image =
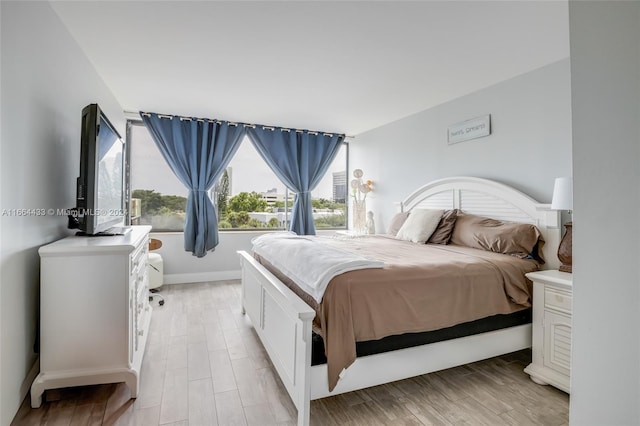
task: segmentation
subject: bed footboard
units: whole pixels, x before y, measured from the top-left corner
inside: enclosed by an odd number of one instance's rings
[[[245,251],[237,251],[240,257],[242,272],[242,301],[244,314],[248,315],[273,364],[298,411],[298,425],[309,425],[312,322],[316,312],[301,300],[272,274]]]

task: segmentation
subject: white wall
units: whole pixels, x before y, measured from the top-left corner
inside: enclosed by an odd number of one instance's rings
[[[588,2],[572,1],[569,5],[572,91],[574,187],[573,266],[574,283],[571,397],[570,420],[572,425],[640,425],[640,269],[640,2]]]
[[[517,188],[541,202],[550,202],[555,177],[571,175],[571,140],[570,69],[569,58],[533,71],[359,135],[350,145],[350,168],[363,168],[366,178],[374,181],[375,189],[367,199],[367,208],[374,211],[377,231],[384,232],[395,210],[393,203],[401,200],[419,186],[437,178],[460,175],[474,176],[498,180]],[[452,145],[447,145],[447,129],[450,125],[485,114],[491,114],[492,135]]]
[[[1,15],[1,152],[1,209],[69,208],[75,205],[75,180],[79,172],[80,124],[82,107],[97,101],[124,136],[124,116],[117,102],[47,2],[19,2],[1,1],[0,5]],[[39,312],[39,260],[37,249],[42,245],[67,235],[66,217],[48,215],[21,217],[3,215],[1,219],[0,352],[0,424],[9,425],[31,383],[26,378],[36,359],[33,349]]]
[[[184,233],[153,233],[151,237],[159,239],[163,242],[163,247],[154,252],[163,255],[164,279],[165,284],[185,283],[233,279],[240,278],[240,264],[236,250],[251,250],[251,239],[261,233],[248,231],[246,232],[220,232],[219,237],[220,242],[215,251],[207,253],[206,257],[198,258],[184,250]]]

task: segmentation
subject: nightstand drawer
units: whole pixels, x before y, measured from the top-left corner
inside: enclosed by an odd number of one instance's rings
[[[551,308],[571,315],[572,309],[572,295],[568,292],[556,289],[546,287],[544,293],[544,301],[545,307]]]

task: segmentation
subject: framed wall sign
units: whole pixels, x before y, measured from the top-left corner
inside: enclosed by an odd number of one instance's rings
[[[448,127],[448,144],[453,144],[490,135],[491,133],[490,115],[489,114],[458,123],[452,125]]]

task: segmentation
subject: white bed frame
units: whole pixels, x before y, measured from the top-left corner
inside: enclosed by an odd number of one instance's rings
[[[481,360],[531,347],[531,325],[528,324],[436,343],[358,358],[348,369],[344,370],[335,389],[329,393],[326,365],[311,366],[311,324],[316,312],[244,250],[239,252],[242,270],[243,311],[248,315],[272,362],[298,411],[298,425],[309,425],[310,401],[321,398],[403,379]],[[504,220],[536,224],[547,241],[542,251],[546,261],[545,268],[558,268],[557,249],[561,234],[559,212],[550,210],[549,205],[540,204],[526,195],[504,184],[484,179],[468,177],[451,177],[432,182],[421,187],[400,203],[400,211],[410,211],[415,208],[461,209],[465,212]]]

